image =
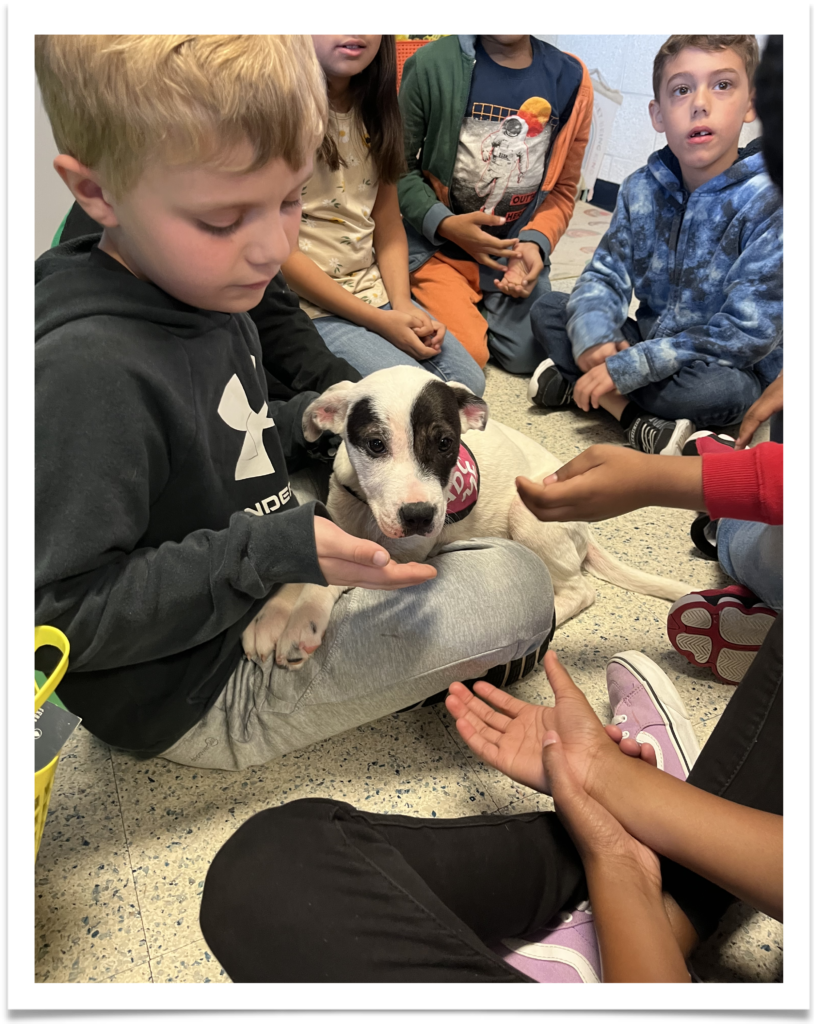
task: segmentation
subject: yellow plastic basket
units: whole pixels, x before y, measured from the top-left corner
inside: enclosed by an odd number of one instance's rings
[[[35,680],[35,712],[39,709],[54,690],[63,677],[67,667],[70,648],[69,641],[61,631],[49,626],[35,627],[35,651],[42,646],[56,647],[62,654],[60,661],[43,686],[39,689]],[[60,754],[58,753],[50,763],[35,773],[35,861],[38,852],[47,814],[52,787]]]

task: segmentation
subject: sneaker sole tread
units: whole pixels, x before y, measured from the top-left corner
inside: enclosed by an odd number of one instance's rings
[[[740,682],[756,655],[776,617],[776,613],[763,606],[747,608],[736,596],[726,595],[713,606],[700,595],[692,594],[679,599],[671,608],[668,615],[668,637],[673,647],[692,664],[698,667],[708,667],[721,681],[735,685]]]

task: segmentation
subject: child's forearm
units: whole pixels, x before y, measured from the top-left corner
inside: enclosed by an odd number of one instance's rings
[[[406,234],[401,217],[396,186],[380,184],[378,195],[372,214],[375,225],[373,241],[376,257],[384,285],[391,305],[395,308],[411,301],[408,266],[409,255]]]
[[[775,919],[783,920],[783,818],[718,797],[683,782],[637,759],[619,756],[609,759],[590,781],[589,792],[634,836],[650,848],[702,876]]]
[[[353,295],[321,269],[307,256],[299,251],[293,253],[283,265],[281,269],[287,283],[299,296],[337,316],[341,317],[372,331],[376,330],[378,310]]]
[[[660,889],[642,874],[618,862],[613,863],[585,864],[586,876],[602,966],[602,981],[608,983],[689,983],[690,976],[666,914]]]

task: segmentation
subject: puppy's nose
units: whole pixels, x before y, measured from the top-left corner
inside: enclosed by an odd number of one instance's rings
[[[407,536],[418,534],[424,535],[430,532],[435,512],[435,508],[432,504],[424,502],[417,502],[403,505],[399,510],[399,516]]]

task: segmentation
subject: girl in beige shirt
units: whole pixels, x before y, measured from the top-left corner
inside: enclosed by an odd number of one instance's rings
[[[396,183],[403,168],[403,137],[397,98],[394,36],[312,36],[318,58],[327,78],[331,119],[312,176],[302,191],[302,216],[298,250],[281,266],[285,277],[331,351],[344,358],[364,374],[395,365],[420,365],[444,380],[458,380],[480,396],[486,386],[483,372],[454,336],[411,299],[408,269],[408,247],[398,204]]]

